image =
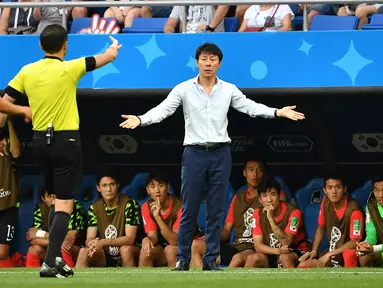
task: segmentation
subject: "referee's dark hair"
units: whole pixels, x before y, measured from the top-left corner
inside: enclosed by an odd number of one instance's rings
[[[59,52],[68,39],[68,35],[66,30],[63,26],[56,24],[46,26],[40,35],[40,43],[43,50],[47,53],[53,54]]]
[[[220,48],[215,44],[207,42],[207,43],[204,44],[198,47],[196,51],[196,53],[195,58],[198,62],[200,55],[204,54],[208,54],[218,56],[220,62],[221,62],[223,58],[223,54]]]

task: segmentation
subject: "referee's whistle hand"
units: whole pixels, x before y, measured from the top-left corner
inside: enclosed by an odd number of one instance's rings
[[[120,124],[120,127],[130,129],[134,129],[140,125],[141,123],[141,122],[140,118],[134,115],[121,115],[122,118],[126,119],[126,120]]]

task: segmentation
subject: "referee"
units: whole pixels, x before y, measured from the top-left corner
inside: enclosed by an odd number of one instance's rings
[[[183,205],[180,226],[178,233],[178,260],[174,271],[189,270],[189,263],[191,259],[191,245],[193,240],[198,212],[206,186],[207,199],[206,250],[203,260],[203,270],[220,270],[216,263],[220,249],[220,235],[222,228],[222,222],[226,189],[229,182],[231,163],[230,139],[227,132],[228,119],[227,114],[230,106],[241,112],[253,117],[259,116],[265,118],[284,117],[295,121],[305,119],[302,113],[294,111],[295,106],[288,106],[281,109],[271,108],[248,99],[235,85],[218,79],[216,75],[223,58],[223,53],[216,44],[207,43],[197,48],[195,59],[199,71],[199,75],[176,86],[162,103],[141,116],[127,115],[122,115],[126,120],[119,125],[124,128],[133,129],[139,126],[145,126],[160,122],[175,112],[178,107],[182,104],[185,121],[185,127],[184,152],[182,162],[182,183],[181,192]]]
[[[32,115],[32,121],[34,133],[33,138],[33,144],[35,155],[43,171],[48,194],[56,194],[55,206],[49,216],[49,244],[44,262],[40,270],[40,277],[54,277],[63,278],[74,274],[70,268],[61,258],[61,246],[67,233],[69,219],[73,209],[74,197],[81,184],[83,163],[79,127],[79,118],[76,100],[76,88],[79,81],[87,72],[92,71],[112,61],[116,58],[121,47],[116,39],[110,37],[112,43],[104,53],[96,56],[79,58],[69,61],[63,61],[67,51],[68,37],[66,30],[60,25],[50,25],[45,28],[40,35],[40,45],[45,54],[44,58],[36,62],[24,66],[16,76],[9,83],[5,90],[6,93],[0,105],[6,113],[21,114],[30,118],[24,107],[3,103],[7,101],[12,102],[20,98],[25,94],[28,98]],[[0,127],[4,126],[4,117],[0,117]]]

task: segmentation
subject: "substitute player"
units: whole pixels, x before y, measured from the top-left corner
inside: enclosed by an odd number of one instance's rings
[[[318,221],[318,226],[316,230],[311,251],[302,256],[299,260],[300,261],[299,268],[316,267],[357,267],[358,261],[356,254],[356,243],[363,239],[363,231],[364,221],[363,210],[360,204],[355,200],[345,194],[347,187],[342,177],[337,175],[331,175],[325,178],[324,185],[324,191],[326,196],[322,201]],[[318,249],[323,239],[325,232],[327,232],[329,243],[329,250],[327,251],[317,259],[318,255]]]
[[[21,156],[22,148],[21,144],[15,130],[13,122],[9,119],[8,124],[8,133],[6,133],[6,128],[0,129],[0,268],[5,268],[12,267],[12,263],[9,256],[11,245],[13,241],[15,233],[15,227],[18,216],[19,198],[19,184],[17,172],[17,159]]]
[[[366,209],[366,237],[365,241],[357,244],[357,253],[359,257],[360,255],[359,262],[361,267],[379,267],[383,265],[383,248],[383,227],[383,220],[382,222],[383,214],[383,176],[378,176],[372,179],[373,189],[373,197],[368,201]]]
[[[0,101],[0,112],[20,114],[32,119],[34,133],[33,138],[33,145],[36,157],[44,173],[46,186],[49,194],[56,194],[55,210],[49,235],[49,243],[45,259],[40,270],[40,277],[66,277],[74,274],[72,270],[61,258],[61,247],[67,232],[68,223],[73,209],[74,197],[82,179],[82,153],[79,129],[79,118],[76,99],[76,88],[79,81],[86,73],[103,66],[116,58],[121,47],[115,39],[111,37],[112,45],[102,54],[90,57],[84,57],[65,62],[63,57],[67,54],[68,36],[64,27],[55,24],[47,26],[40,35],[40,45],[45,55],[43,59],[25,66],[19,72],[9,83],[5,90],[6,94]],[[27,95],[31,110],[10,103],[21,98],[23,94]],[[0,117],[0,127],[4,126],[5,116]]]

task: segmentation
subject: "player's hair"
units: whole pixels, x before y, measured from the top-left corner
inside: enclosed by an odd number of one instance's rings
[[[218,56],[220,62],[221,62],[223,58],[223,54],[220,48],[215,44],[207,42],[207,43],[204,44],[198,47],[196,51],[195,58],[197,60],[198,60],[201,54],[209,54],[213,55]]]
[[[339,172],[329,172],[324,178],[323,187],[326,187],[326,184],[327,180],[331,179],[336,180],[340,180],[342,182],[343,186],[346,186],[346,182],[344,176]]]
[[[118,184],[119,182],[116,172],[111,168],[103,168],[98,171],[96,179],[97,183],[98,186],[102,178],[107,177],[111,178],[117,182]]]
[[[154,181],[158,181],[158,182],[166,184],[166,185],[169,184],[169,180],[167,175],[165,172],[161,171],[154,171],[156,172],[151,172],[148,176],[146,180],[146,184],[145,185],[147,186],[153,182]]]
[[[379,182],[383,182],[383,174],[381,174],[373,176],[371,180],[372,180],[372,185],[374,185],[374,184]]]
[[[60,51],[67,40],[68,39],[68,35],[66,29],[62,26],[57,24],[53,24],[48,26],[44,28],[40,35],[40,42],[43,50],[47,53],[53,54],[58,52]]]
[[[266,193],[271,189],[274,188],[277,192],[279,196],[281,192],[281,186],[279,182],[273,178],[271,178],[265,177],[261,182],[258,188],[259,194]]]
[[[267,165],[266,163],[262,158],[253,156],[254,157],[247,158],[243,167],[243,169],[246,169],[248,163],[251,162],[257,162],[261,164],[262,164],[263,167],[266,171]]]

